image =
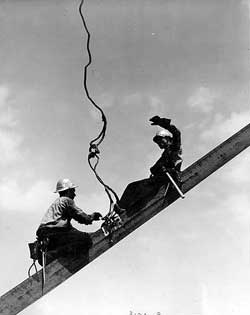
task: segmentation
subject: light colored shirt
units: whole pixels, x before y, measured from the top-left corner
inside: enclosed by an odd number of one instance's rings
[[[73,219],[80,223],[85,224],[92,224],[92,217],[84,212],[78,207],[77,207],[72,199],[63,196],[56,199],[51,205],[48,209],[43,217],[41,222],[40,227],[46,227],[50,228],[54,227],[63,228],[71,228],[72,226],[70,222],[72,218]]]

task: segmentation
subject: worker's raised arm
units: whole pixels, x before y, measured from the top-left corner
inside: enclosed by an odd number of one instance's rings
[[[178,128],[174,125],[172,125],[170,124],[168,128],[164,128],[166,129],[172,133],[173,137],[172,150],[177,151],[181,149],[181,133]]]
[[[172,134],[173,138],[172,137],[173,142],[172,145],[172,149],[177,151],[181,149],[181,133],[180,131],[175,125],[171,124],[171,119],[166,118],[162,118],[158,116],[155,116],[150,119],[151,123],[151,125],[157,125],[167,130]]]

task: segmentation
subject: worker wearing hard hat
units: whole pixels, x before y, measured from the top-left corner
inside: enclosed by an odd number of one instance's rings
[[[164,150],[160,158],[150,169],[151,174],[149,178],[137,181],[129,184],[122,195],[119,202],[115,205],[114,209],[119,215],[125,211],[128,216],[132,215],[136,211],[140,210],[158,191],[161,186],[165,184],[168,185],[169,179],[167,173],[171,175],[174,180],[180,185],[180,171],[182,162],[181,153],[182,155],[181,144],[181,133],[175,126],[171,124],[171,120],[166,118],[160,118],[159,116],[155,116],[150,119],[152,124],[163,128],[157,132],[153,139],[154,142],[158,145],[160,149]]]
[[[160,158],[150,169],[151,174],[154,176],[159,175],[163,175],[167,171],[174,174],[176,171],[180,171],[182,160],[181,156],[182,152],[181,145],[181,134],[179,130],[175,126],[171,124],[171,119],[161,118],[159,116],[155,116],[150,119],[153,125],[157,125],[161,127],[166,128],[165,129],[158,131],[153,139],[153,140],[159,147],[159,148],[164,150]]]
[[[71,220],[73,219],[82,224],[88,225],[95,221],[99,220],[102,216],[99,212],[95,212],[90,215],[86,214],[85,212],[75,205],[74,199],[76,195],[75,190],[76,186],[68,179],[60,179],[57,183],[55,193],[59,193],[59,196],[50,206],[43,217],[40,225],[36,233],[40,241],[46,238],[49,239],[47,251],[48,251],[47,263],[59,256],[66,256],[72,254],[77,254],[86,253],[92,245],[92,241],[90,236],[88,233],[82,232],[74,228],[71,224]]]

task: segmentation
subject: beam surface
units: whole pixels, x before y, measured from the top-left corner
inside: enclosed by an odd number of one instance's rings
[[[101,229],[92,234],[93,242],[93,246],[89,252],[89,257],[69,259],[64,258],[55,260],[46,267],[46,281],[45,286],[42,291],[42,274],[41,270],[12,289],[0,297],[0,315],[15,315],[24,309],[57,286],[114,245],[136,229],[179,198],[179,196],[174,190],[164,198],[165,187],[163,186],[158,192],[142,210],[125,221],[121,228],[114,232],[111,240],[109,236],[104,236]],[[183,181],[182,191],[186,193],[241,152],[250,146],[250,124],[249,124],[187,168],[182,173],[182,183]]]

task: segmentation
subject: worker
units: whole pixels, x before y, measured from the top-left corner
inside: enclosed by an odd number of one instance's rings
[[[89,215],[75,205],[74,199],[76,195],[75,190],[76,186],[68,179],[60,179],[57,183],[55,193],[59,193],[59,197],[52,203],[43,217],[40,225],[36,233],[39,241],[48,240],[47,251],[47,259],[46,257],[47,264],[59,256],[84,255],[88,253],[88,251],[92,245],[92,240],[90,234],[78,230],[71,225],[71,219],[75,220],[79,223],[87,225],[91,224],[95,221],[99,220],[102,216],[99,212],[95,212]],[[41,265],[41,256],[39,262]]]
[[[143,208],[150,199],[157,194],[161,186],[169,184],[169,179],[167,173],[173,178],[177,185],[181,185],[180,178],[180,173],[182,161],[181,154],[182,154],[181,143],[181,133],[175,126],[171,124],[171,120],[166,118],[160,118],[159,116],[155,116],[150,119],[151,125],[155,125],[164,128],[158,131],[154,137],[153,140],[163,152],[159,159],[150,169],[151,177],[131,183],[127,186],[118,203],[114,204],[114,211],[119,215],[125,214],[130,217],[135,212]],[[171,188],[171,185],[167,186]]]

